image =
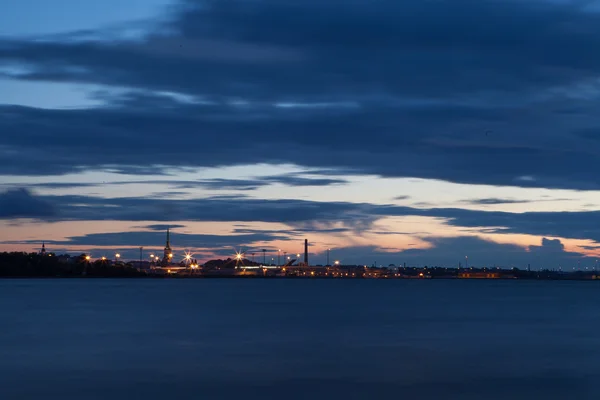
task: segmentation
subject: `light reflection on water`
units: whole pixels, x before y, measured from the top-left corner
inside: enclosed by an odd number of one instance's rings
[[[3,399],[163,399],[280,398],[288,399],[325,398],[364,399],[600,399],[599,381],[600,285],[592,282],[315,280],[210,280],[0,280],[0,389]]]

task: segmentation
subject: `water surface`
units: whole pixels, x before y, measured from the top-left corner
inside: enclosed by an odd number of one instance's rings
[[[2,399],[271,399],[600,399],[600,286],[595,282],[333,280],[143,280],[0,280],[0,390]]]

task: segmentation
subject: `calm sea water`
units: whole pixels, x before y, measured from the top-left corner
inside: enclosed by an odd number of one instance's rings
[[[0,399],[337,399],[600,399],[600,285],[592,282],[314,280],[5,280],[0,282]]]

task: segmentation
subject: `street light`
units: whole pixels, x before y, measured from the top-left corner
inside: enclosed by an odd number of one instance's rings
[[[90,265],[91,256],[89,255],[85,255],[85,262],[83,266],[82,276],[86,276],[87,274],[87,269]]]
[[[118,259],[122,256],[118,253],[116,253],[115,256],[115,260],[118,261]]]
[[[341,261],[337,260],[333,263],[337,266],[341,263],[339,262]]]
[[[236,261],[236,265],[235,267],[236,269],[240,267],[239,266],[243,258],[243,254],[240,252],[236,252],[236,256],[235,257]]]

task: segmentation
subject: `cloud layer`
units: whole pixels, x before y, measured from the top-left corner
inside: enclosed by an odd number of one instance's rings
[[[89,196],[55,195],[35,196],[25,189],[14,189],[0,195],[0,204],[5,205],[2,219],[35,218],[50,221],[99,221],[110,220],[133,221],[164,221],[166,224],[150,225],[145,228],[152,230],[165,230],[169,221],[247,222],[284,223],[302,232],[349,232],[376,231],[375,223],[387,217],[428,217],[438,219],[451,226],[479,229],[487,233],[522,234],[600,241],[600,228],[596,222],[600,217],[600,211],[564,212],[535,212],[517,213],[471,210],[455,208],[417,208],[405,206],[344,202],[321,202],[306,200],[272,200],[230,196],[181,200],[158,198],[121,197],[109,199]]]
[[[81,110],[44,110],[10,106],[0,107],[0,156],[0,174],[55,174],[109,166],[152,173],[161,171],[161,165],[196,166],[291,162],[304,166],[351,168],[363,173],[443,179],[457,182],[561,188],[598,189],[594,156],[599,149],[597,107],[600,60],[595,51],[600,43],[600,15],[590,11],[580,2],[459,0],[447,1],[327,1],[195,1],[187,0],[177,6],[168,23],[138,40],[76,38],[68,41],[0,40],[0,66],[11,67],[4,75],[23,80],[97,84],[105,88],[96,94],[107,106]]]
[[[55,216],[56,211],[52,203],[35,196],[25,189],[21,188],[17,189],[11,189],[4,192],[0,193],[0,219],[33,218],[51,218]]]

